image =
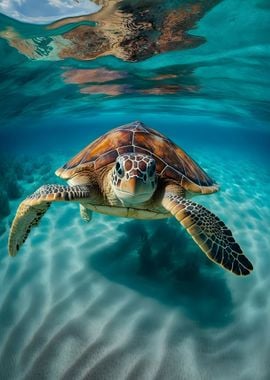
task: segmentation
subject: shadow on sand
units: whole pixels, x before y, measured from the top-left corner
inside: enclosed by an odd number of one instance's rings
[[[223,326],[231,322],[233,306],[231,295],[226,283],[225,275],[220,268],[206,258],[200,250],[179,226],[175,220],[147,222],[143,221],[128,221],[118,227],[122,234],[121,238],[110,245],[110,251],[100,249],[93,255],[87,257],[87,264],[101,273],[110,280],[132,288],[148,297],[152,297],[169,306],[179,308],[190,318],[197,321],[201,325],[205,327],[216,327]]]

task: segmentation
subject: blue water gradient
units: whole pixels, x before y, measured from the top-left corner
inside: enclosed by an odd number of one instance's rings
[[[170,51],[133,64],[112,56],[85,61],[72,59],[50,60],[43,56],[31,59],[19,50],[21,41],[44,37],[49,38],[74,27],[68,24],[55,31],[45,26],[21,23],[0,14],[0,157],[0,286],[0,380],[40,379],[171,380],[178,379],[201,380],[268,380],[270,376],[269,358],[270,310],[269,286],[270,244],[269,230],[270,210],[270,169],[269,162],[270,140],[270,62],[270,8],[267,0],[223,0],[205,14],[190,33],[203,38],[205,42],[195,48]],[[210,262],[175,220],[137,221],[95,214],[88,225],[81,220],[77,205],[58,204],[51,207],[14,260],[7,255],[7,242],[9,229],[19,203],[42,184],[63,182],[54,175],[54,171],[90,142],[112,128],[138,119],[168,136],[192,156],[221,186],[220,192],[207,196],[199,196],[194,199],[215,213],[232,229],[234,236],[254,265],[254,273],[244,278],[237,277]]]

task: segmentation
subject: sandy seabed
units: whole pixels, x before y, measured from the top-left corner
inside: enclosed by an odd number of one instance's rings
[[[233,276],[209,261],[174,219],[153,222],[128,220],[95,214],[88,225],[80,219],[78,206],[73,204],[58,204],[51,207],[38,228],[34,230],[16,259],[8,258],[6,249],[8,230],[0,237],[1,260],[0,273],[1,294],[0,303],[0,380],[35,379],[148,380],[212,380],[266,380],[270,378],[269,354],[270,350],[270,252],[269,224],[270,214],[270,173],[266,168],[246,157],[231,158],[225,151],[223,159],[198,152],[202,162],[209,172],[223,187],[219,193],[196,199],[214,212],[231,228],[237,240],[254,265],[254,272],[246,278]],[[20,200],[11,201],[11,214],[5,221],[7,228]],[[21,186],[31,193],[39,182],[36,178],[32,184],[21,182]]]

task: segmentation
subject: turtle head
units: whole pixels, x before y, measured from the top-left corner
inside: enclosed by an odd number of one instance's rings
[[[112,186],[117,197],[124,204],[130,205],[142,203],[150,199],[156,189],[157,184],[156,165],[155,159],[148,155],[137,153],[127,153],[117,157],[112,173]]]

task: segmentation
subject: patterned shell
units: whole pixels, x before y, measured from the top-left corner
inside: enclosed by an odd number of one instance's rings
[[[96,140],[86,147],[62,167],[57,170],[55,174],[67,180],[79,174],[80,170],[87,167],[98,170],[107,166],[110,168],[115,161],[118,155],[131,152],[148,154],[155,158],[157,175],[161,178],[170,180],[179,184],[187,190],[198,193],[211,193],[217,191],[218,187],[199,165],[194,162],[185,152],[165,136],[154,130],[146,127],[143,123],[137,121],[132,123],[119,127],[110,131]]]

